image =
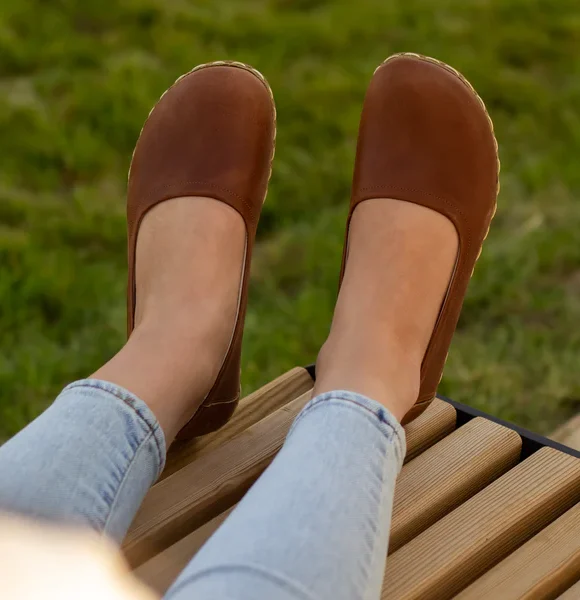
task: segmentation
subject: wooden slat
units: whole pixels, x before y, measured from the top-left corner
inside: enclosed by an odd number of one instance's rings
[[[456,597],[456,600],[478,600],[482,598],[491,598],[505,600],[544,600],[548,598],[554,598],[565,591],[580,578],[580,504],[578,504],[481,577]]]
[[[415,420],[405,427],[407,443],[407,450],[405,463],[411,460],[455,429],[456,423],[456,411],[450,404],[439,399],[435,399],[426,411]]]
[[[174,444],[169,451],[165,468],[160,479],[161,480],[175,473],[193,460],[198,458],[205,452],[211,451],[275,411],[306,392],[312,388],[313,382],[308,372],[303,367],[296,367],[267,384],[248,396],[242,398],[231,420],[217,432],[186,442]]]
[[[496,600],[542,600],[554,597],[580,578],[580,504],[570,510],[490,571],[457,596],[453,600],[479,600],[484,597]],[[165,593],[191,559],[232,512],[233,506],[175,544],[135,569],[135,575],[161,595]],[[580,600],[580,582],[559,596],[558,600]],[[396,531],[400,517],[394,509],[392,533]],[[405,499],[405,494],[395,493],[395,507]],[[397,490],[404,488],[405,467],[399,479]],[[391,535],[390,548],[394,539]]]
[[[150,559],[215,517],[238,501],[271,461],[281,445],[294,418],[308,400],[311,391],[293,401],[224,444],[207,452],[172,475],[154,486],[147,496],[126,538],[124,550],[132,566],[135,567]],[[441,437],[455,421],[455,410],[450,406],[451,412],[437,401],[424,413],[434,415],[437,427],[427,418],[422,417],[406,428],[408,452],[414,455]]]
[[[309,391],[198,460],[189,463],[178,472],[155,485],[146,497],[127,535],[123,549],[130,564],[135,567],[165,549],[239,501],[245,493],[270,463],[280,448],[294,418],[311,397],[311,391]]]
[[[578,600],[580,597],[580,580],[570,588],[557,598],[557,600]]]
[[[135,569],[134,574],[151,588],[163,595],[175,580],[191,559],[225,520],[235,507],[232,507],[167,549]]]
[[[480,417],[469,422],[404,466],[397,482],[395,493],[389,551],[395,551],[504,473],[518,462],[521,449],[521,437],[514,431]]]
[[[387,563],[383,594],[384,599],[427,600],[431,599],[444,600],[457,593],[560,515],[580,501],[580,460],[550,448],[543,448],[518,465],[391,555]]]

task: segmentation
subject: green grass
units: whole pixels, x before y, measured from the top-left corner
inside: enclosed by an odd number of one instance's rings
[[[481,93],[495,122],[502,161],[502,189],[498,213],[474,276],[440,390],[445,394],[544,433],[580,409],[580,112],[580,9],[577,0],[357,0],[120,0],[116,3],[93,0],[5,0],[0,4],[0,386],[0,439],[8,437],[37,415],[69,380],[86,376],[118,349],[124,338],[125,243],[124,198],[126,175],[133,145],[151,106],[176,77],[201,62],[229,58],[251,63],[268,77],[276,97],[279,117],[278,148],[269,197],[264,209],[254,267],[244,350],[244,389],[248,392],[293,365],[312,362],[327,332],[334,302],[359,113],[366,86],[376,65],[394,51],[414,51],[438,57],[461,70]]]

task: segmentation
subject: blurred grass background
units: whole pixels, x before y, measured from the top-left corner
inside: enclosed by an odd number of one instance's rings
[[[42,410],[68,381],[88,375],[119,348],[124,339],[125,249],[124,192],[131,151],[150,107],[178,76],[198,63],[227,58],[251,63],[268,77],[276,96],[279,119],[278,146],[273,178],[262,218],[254,265],[243,361],[244,392],[248,392],[292,366],[312,362],[328,330],[334,304],[359,113],[366,87],[375,67],[392,52],[413,51],[434,56],[460,69],[481,93],[495,122],[502,162],[502,187],[498,213],[474,276],[440,389],[442,393],[544,433],[580,410],[580,54],[580,5],[574,0],[313,0],[2,0],[0,10],[0,441],[17,431]]]

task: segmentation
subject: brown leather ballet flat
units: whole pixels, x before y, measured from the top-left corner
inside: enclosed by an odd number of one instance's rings
[[[233,413],[240,397],[240,365],[243,328],[246,309],[251,256],[261,209],[266,196],[275,146],[276,114],[272,92],[264,77],[251,67],[238,62],[216,62],[199,66],[180,78],[161,98],[148,117],[135,148],[129,174],[127,210],[128,224],[128,261],[129,269],[127,303],[128,334],[134,329],[135,297],[135,254],[137,237],[141,221],[150,208],[166,200],[187,196],[210,197],[230,205],[242,216],[246,227],[246,248],[237,315],[230,344],[214,385],[195,414],[178,435],[178,439],[187,439],[217,430],[227,422]]]
[[[410,422],[422,413],[435,397],[468,284],[495,211],[499,184],[499,168],[498,149],[491,120],[481,99],[464,77],[448,65],[428,57],[405,53],[389,57],[375,72],[366,95],[360,125],[350,207],[343,258],[341,282],[348,255],[348,230],[351,217],[357,205],[369,199],[388,198],[406,201],[425,206],[439,212],[451,220],[457,230],[459,245],[456,262],[442,306],[422,363],[420,392],[416,403],[403,420],[403,424]]]

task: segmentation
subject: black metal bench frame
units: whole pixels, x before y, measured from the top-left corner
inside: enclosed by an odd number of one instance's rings
[[[545,437],[512,423],[488,414],[478,409],[453,400],[438,394],[438,398],[452,405],[455,409],[457,413],[457,429],[476,417],[482,417],[512,430],[519,434],[522,440],[522,448],[520,458],[520,462],[524,460],[542,448],[547,446],[580,459],[580,452],[560,443]],[[308,372],[315,382],[316,377],[314,364],[305,367]]]

